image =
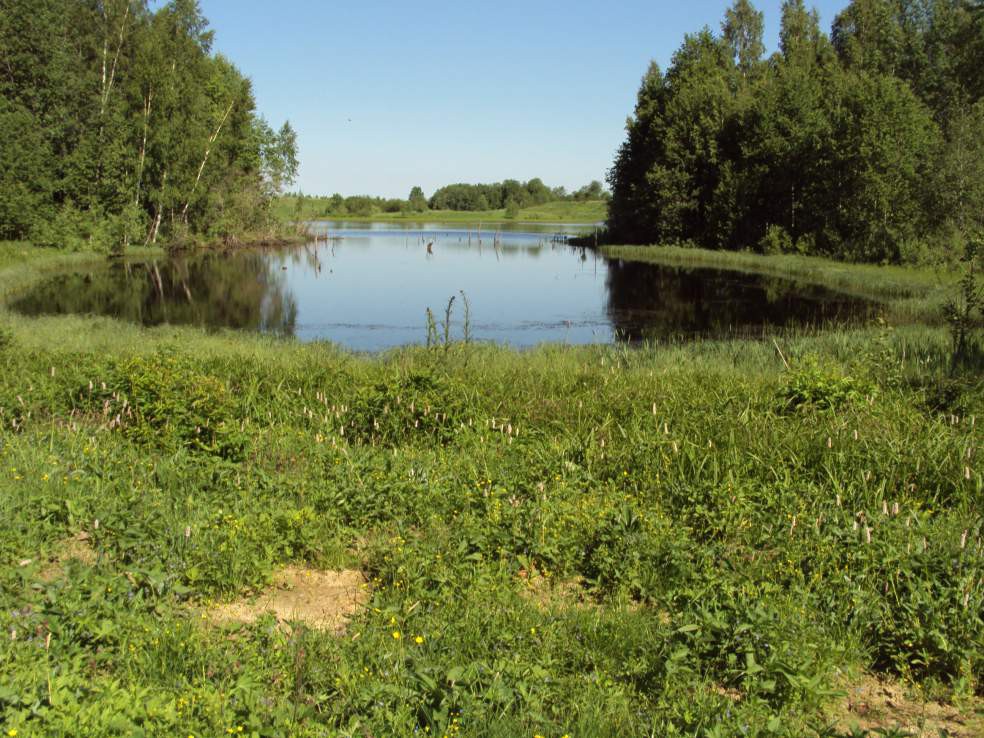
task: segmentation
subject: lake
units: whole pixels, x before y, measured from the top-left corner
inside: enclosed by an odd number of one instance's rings
[[[199,251],[151,260],[127,260],[53,276],[10,303],[14,310],[30,315],[79,313],[114,316],[147,325],[179,324],[269,332],[308,341],[329,340],[356,350],[374,351],[427,340],[428,308],[439,325],[452,296],[451,335],[460,340],[465,328],[465,302],[471,338],[525,347],[547,342],[580,344],[672,338],[749,336],[780,328],[841,324],[865,320],[873,314],[873,304],[815,286],[776,278],[712,269],[692,269],[608,260],[590,249],[571,246],[566,238],[584,227],[551,224],[469,227],[461,225],[332,222],[314,224],[320,238],[302,246],[228,251]]]

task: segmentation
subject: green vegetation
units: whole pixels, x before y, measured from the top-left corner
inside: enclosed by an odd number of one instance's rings
[[[98,3],[75,0],[6,0],[0,10],[0,225],[0,239],[30,239],[38,245],[120,252],[132,244],[271,238],[281,230],[268,211],[271,199],[294,179],[297,170],[296,135],[288,122],[276,133],[256,114],[250,83],[227,59],[211,51],[213,35],[194,0],[173,0],[150,12],[146,0],[107,0]]]
[[[413,187],[407,200],[365,196],[344,197],[338,193],[329,197],[306,196],[300,193],[279,197],[276,211],[280,219],[293,221],[323,218],[368,219],[418,219],[425,216],[429,221],[484,221],[565,219],[564,222],[599,222],[606,217],[608,195],[597,180],[569,195],[563,187],[549,188],[537,177],[525,183],[514,180],[491,184],[455,184],[439,188],[428,201],[420,187]]]
[[[571,224],[590,224],[602,222],[606,218],[607,200],[585,201],[555,201],[518,210],[511,219],[505,209],[477,211],[433,210],[417,211],[402,209],[391,211],[382,210],[383,205],[373,204],[370,198],[368,203],[355,203],[352,212],[344,204],[335,210],[329,199],[285,194],[276,201],[275,212],[281,220],[314,220],[326,218],[333,218],[356,221],[404,221],[448,223],[468,223],[472,224],[506,222],[551,222]]]
[[[451,342],[363,359],[320,344],[300,345],[241,334],[208,335],[183,328],[144,329],[110,320],[77,317],[28,319],[0,312],[0,516],[0,591],[1,731],[16,736],[204,735],[670,735],[847,736],[843,698],[867,670],[955,704],[970,731],[980,730],[984,655],[984,484],[979,455],[984,386],[979,366],[952,376],[946,329],[911,327],[781,337],[778,343],[710,342],[647,348],[546,346],[529,352]],[[244,625],[214,623],[214,605],[262,589],[278,569],[290,563],[364,571],[368,600],[339,635],[304,627],[278,628],[270,616]],[[0,293],[9,294],[56,261],[11,244],[1,249]]]
[[[604,246],[601,251],[607,258],[678,266],[717,268],[780,277],[797,282],[821,285],[848,294],[885,303],[885,317],[895,323],[941,323],[945,304],[954,296],[959,275],[951,269],[941,267],[885,266],[853,264],[822,257],[790,254],[766,255],[747,252],[718,251],[680,246]]]
[[[979,424],[984,421],[984,355],[980,340],[982,296],[971,235],[981,223],[984,122],[980,66],[984,37],[979,3],[853,0],[827,39],[800,0],[784,2],[780,53],[763,62],[762,15],[737,0],[716,38],[708,29],[687,39],[666,74],[651,68],[612,175],[611,235],[625,241],[698,244],[714,249],[611,247],[610,257],[755,270],[883,299],[888,323],[860,329],[776,336],[774,341],[711,341],[644,346],[544,347],[525,352],[453,340],[429,311],[427,345],[372,357],[252,335],[141,327],[96,317],[25,318],[0,307],[0,701],[1,736],[545,736],[865,736],[851,725],[852,695],[869,674],[953,706],[969,734],[984,734],[984,495]],[[195,0],[171,0],[152,12],[145,0],[6,0],[0,13],[0,239],[0,298],[4,303],[53,271],[98,258],[94,253],[274,233],[278,222],[329,217],[468,222],[600,220],[607,202],[599,182],[570,195],[536,181],[443,187],[429,199],[415,186],[407,199],[279,196],[296,174],[296,139],[288,123],[276,133],[255,113],[248,80],[218,54]],[[364,585],[350,618],[334,633],[301,620],[220,618],[270,587],[287,568],[346,569]],[[845,265],[815,255],[859,261],[953,263],[967,243],[958,271]],[[291,308],[287,299],[235,306],[252,326]],[[230,263],[219,279],[261,290],[261,272]],[[889,713],[877,735],[904,735]]]
[[[707,28],[686,37],[665,73],[653,63],[643,79],[625,141],[611,171],[610,243],[697,245],[708,249],[822,255],[845,260],[883,263],[956,261],[967,237],[984,226],[984,102],[980,71],[984,52],[984,18],[978,1],[854,0],[836,17],[830,38],[820,30],[816,12],[808,12],[802,0],[783,1],[779,52],[763,60],[763,17],[747,0],[735,0],[717,36]]]

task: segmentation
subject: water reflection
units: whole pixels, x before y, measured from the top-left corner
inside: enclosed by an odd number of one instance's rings
[[[768,328],[796,326],[822,326],[855,322],[873,315],[875,305],[816,286],[779,278],[715,269],[695,269],[612,260],[607,264],[608,315],[616,332],[622,339],[635,342],[675,336],[706,336],[715,337],[746,336],[759,333]]]
[[[331,224],[318,240],[297,248],[194,253],[150,261],[134,261],[53,277],[10,305],[25,314],[78,313],[109,315],[148,325],[168,323],[269,332],[309,340],[326,339],[360,350],[376,350],[425,340],[427,308],[441,319],[449,297],[458,296],[451,333],[462,334],[461,291],[469,298],[471,334],[477,339],[527,346],[543,342],[591,343],[682,336],[742,336],[775,327],[860,320],[870,315],[871,305],[823,289],[779,279],[713,270],[693,270],[607,260],[592,251],[567,245],[560,229],[484,231],[480,237],[475,228],[428,227],[416,230],[397,227],[357,228]]]
[[[29,315],[70,313],[109,315],[146,325],[181,324],[205,327],[225,327],[293,335],[298,311],[296,302],[283,275],[263,252],[245,251],[232,254],[213,252],[142,262],[124,262],[88,271],[59,275],[45,282],[12,304],[13,309]]]

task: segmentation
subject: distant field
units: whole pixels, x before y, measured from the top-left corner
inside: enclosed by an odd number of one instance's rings
[[[275,214],[282,219],[312,220],[328,218],[361,221],[406,221],[490,223],[497,222],[534,222],[595,223],[605,220],[607,213],[607,202],[603,200],[591,201],[558,201],[522,209],[515,218],[507,218],[505,209],[481,211],[430,210],[418,213],[404,212],[389,213],[380,211],[367,215],[358,215],[325,212],[324,202],[307,201],[299,213],[295,211],[296,197],[284,196],[275,204]]]

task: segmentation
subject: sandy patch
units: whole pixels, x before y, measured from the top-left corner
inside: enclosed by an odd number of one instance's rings
[[[273,585],[255,596],[217,605],[209,609],[208,619],[214,623],[252,623],[265,613],[272,613],[281,624],[300,621],[312,628],[337,633],[343,631],[349,619],[363,607],[370,596],[363,573],[354,570],[328,571],[291,566],[275,573]]]
[[[524,569],[518,573],[519,590],[522,597],[528,601],[534,603],[540,610],[561,609],[572,607],[589,607],[594,604],[589,598],[585,589],[583,581],[580,577],[559,580],[546,577],[535,570],[530,572]]]
[[[38,578],[44,582],[51,582],[63,576],[68,562],[74,560],[88,566],[94,566],[98,559],[98,554],[92,545],[89,533],[81,532],[76,535],[62,540],[56,544],[53,556],[49,560],[39,571]]]
[[[937,738],[941,735],[970,738],[984,736],[984,700],[975,699],[972,705],[963,708],[930,700],[920,700],[903,684],[879,680],[872,676],[865,676],[860,681],[853,683],[846,688],[847,696],[838,702],[831,714],[839,730],[849,730],[858,729],[870,731],[891,729],[900,730],[916,738]]]

